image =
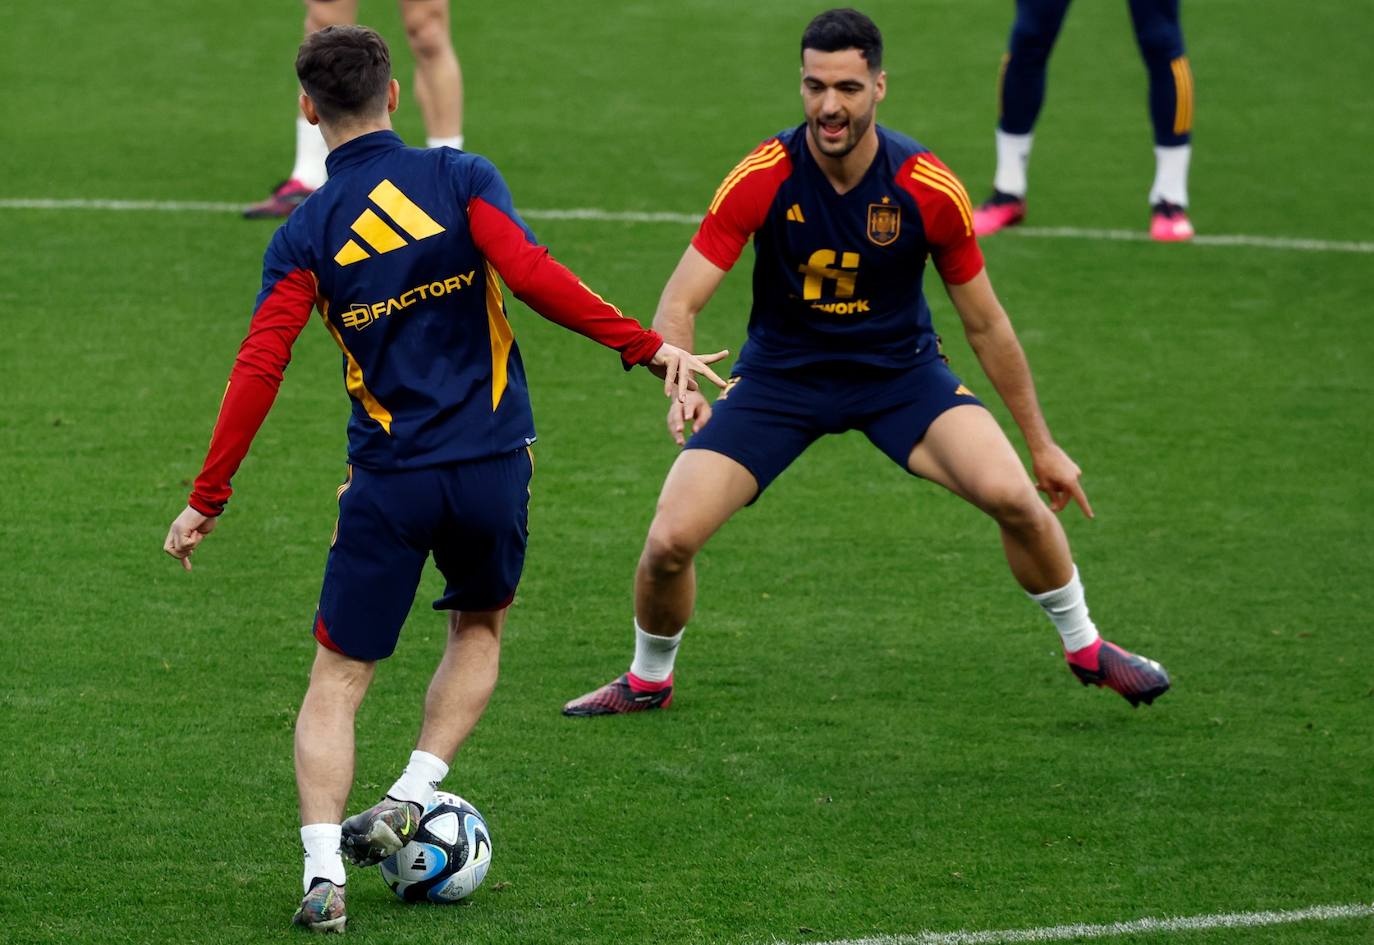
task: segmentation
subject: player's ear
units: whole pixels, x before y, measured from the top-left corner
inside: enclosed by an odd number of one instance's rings
[[[388,113],[394,113],[397,109],[399,102],[399,92],[400,88],[399,83],[396,79],[392,78],[389,83],[388,92],[387,107]]]
[[[881,101],[885,98],[886,90],[886,71],[880,70],[875,80],[875,103]]]
[[[319,117],[312,100],[306,93],[302,92],[299,97],[299,103],[301,112],[311,125],[319,125]]]

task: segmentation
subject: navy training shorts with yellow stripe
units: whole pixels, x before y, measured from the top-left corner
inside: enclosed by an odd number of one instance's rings
[[[532,453],[526,449],[489,458],[411,470],[381,471],[351,467],[348,481],[340,488],[338,525],[328,556],[313,632],[320,644],[358,660],[380,660],[391,654],[413,603],[425,560],[431,553],[446,582],[443,596],[432,604],[435,610],[475,611],[501,609],[511,602],[522,572],[527,543],[529,486],[533,469]]]
[[[685,448],[711,450],[736,460],[754,476],[760,493],[809,446],[822,435],[859,429],[886,455],[905,470],[911,452],[937,417],[954,406],[982,404],[940,358],[911,368],[892,370],[852,364],[827,364],[776,372],[750,371],[747,375],[731,379],[729,387],[714,401],[712,415],[703,429],[690,438]]]

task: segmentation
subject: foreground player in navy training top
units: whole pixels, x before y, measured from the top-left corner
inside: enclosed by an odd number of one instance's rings
[[[330,181],[297,209],[276,233],[265,256],[262,291],[230,377],[205,463],[185,509],[172,524],[164,548],[190,569],[189,556],[215,525],[230,495],[230,481],[273,402],[295,339],[316,307],[343,354],[345,384],[351,399],[348,480],[339,489],[340,512],[314,620],[315,662],[296,728],[295,753],[305,858],[304,899],[293,921],[316,931],[342,930],[345,924],[343,850],[358,865],[375,864],[408,841],[453,756],[483,711],[496,681],[500,633],[523,567],[534,430],[522,361],[507,318],[502,282],[539,313],[620,352],[624,365],[644,364],[665,379],[665,393],[684,398],[696,370],[723,384],[706,365],[725,352],[699,360],[623,315],[551,258],[516,215],[503,179],[488,160],[451,149],[408,149],[389,127],[398,94],[385,44],[373,30],[335,26],[308,36],[297,58],[304,114],[319,124],[330,147]],[[422,728],[410,762],[379,804],[339,825],[353,778],[354,717],[379,660],[392,653],[430,552],[447,585],[435,608],[449,611],[447,647],[426,695]]]
[[[679,443],[692,434],[665,481],[635,578],[636,651],[629,672],[564,706],[568,716],[613,714],[669,706],[675,654],[695,602],[694,556],[716,530],[822,435],[857,428],[898,465],[965,498],[997,520],[1013,576],[1052,619],[1062,638],[1069,666],[1083,683],[1110,686],[1132,703],[1151,702],[1169,688],[1168,676],[1159,665],[1101,640],[1091,620],[1065,535],[1055,514],[1074,501],[1091,517],[1077,465],[1056,445],[1041,414],[1025,356],[987,277],[972,226],[972,207],[958,179],[922,145],[874,124],[876,106],[886,95],[881,36],[872,21],[854,10],[833,10],[813,19],[802,39],[802,93],[806,122],[765,141],[728,174],[660,299],[654,324],[669,340],[690,347],[696,318],[752,236],[756,253],[749,335],[729,385],[712,406],[695,392],[669,410],[668,429]],[[1032,455],[1034,485],[997,422],[942,359],[921,285],[926,255],[932,258],[982,367],[1018,424]],[[1037,487],[1050,495],[1049,508],[1036,497]]]

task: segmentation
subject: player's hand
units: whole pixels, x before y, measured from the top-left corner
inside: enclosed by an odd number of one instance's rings
[[[660,347],[647,367],[657,376],[664,379],[664,394],[680,403],[685,402],[688,392],[699,389],[694,374],[702,374],[723,390],[727,384],[708,365],[719,361],[728,356],[729,351],[725,350],[707,355],[696,355],[665,342]]]
[[[189,557],[199,544],[216,526],[219,518],[206,516],[188,505],[172,523],[164,544],[164,552],[180,560],[184,569],[189,572],[193,569]]]
[[[1059,446],[1053,444],[1032,456],[1032,466],[1037,488],[1049,497],[1051,510],[1057,513],[1066,508],[1070,501],[1074,501],[1088,518],[1093,518],[1094,514],[1085,493],[1080,485],[1081,469]]]
[[[692,435],[699,432],[710,419],[713,408],[699,390],[689,392],[684,400],[674,400],[670,405],[667,418],[667,425],[670,434],[679,447],[685,445],[688,429]]]

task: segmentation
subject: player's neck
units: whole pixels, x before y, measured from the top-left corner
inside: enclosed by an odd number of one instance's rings
[[[330,151],[332,151],[354,139],[379,131],[393,131],[389,115],[383,118],[353,123],[333,125],[321,122],[320,126],[321,132]]]
[[[817,165],[837,193],[843,195],[856,187],[861,181],[876,157],[879,145],[876,126],[870,125],[865,134],[851,151],[841,157],[831,157],[822,153],[814,141],[809,126],[806,131],[806,145]]]

